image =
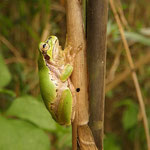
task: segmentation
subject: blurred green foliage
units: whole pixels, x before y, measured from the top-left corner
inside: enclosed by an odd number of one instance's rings
[[[56,139],[52,146],[54,146],[59,149],[63,148],[66,149],[71,147],[71,127],[64,128],[57,124],[51,117],[40,98],[36,98],[28,95],[20,96],[17,99],[13,92],[9,90],[5,90],[4,87],[8,85],[10,81],[10,77],[11,77],[7,67],[3,61],[3,57],[0,57],[0,62],[2,62],[0,65],[2,69],[3,68],[4,68],[4,72],[0,74],[0,79],[3,79],[1,83],[0,82],[1,90],[1,102],[3,102],[3,97],[5,101],[9,100],[6,95],[7,95],[11,96],[13,101],[12,101],[10,106],[1,113],[0,118],[0,149],[3,150],[29,150],[27,149],[34,150],[49,150],[51,146],[50,141],[48,134],[46,134],[46,132],[51,133],[50,137],[53,138],[55,137]],[[6,104],[1,104],[4,105]]]
[[[52,150],[59,149],[67,150],[71,149],[71,127],[61,127],[52,119],[41,100],[38,82],[37,68],[38,44],[42,37],[44,31],[49,24],[49,34],[53,34],[58,36],[62,45],[64,46],[66,30],[64,0],[21,0],[19,1],[1,0],[0,7],[0,150]],[[142,119],[133,83],[128,75],[118,86],[109,90],[106,94],[105,117],[105,127],[104,146],[105,150],[146,150],[146,145],[145,134],[143,126]],[[149,53],[150,39],[150,24],[149,20],[150,16],[150,5],[146,0],[140,1],[132,1],[126,0],[121,2],[121,7],[116,1],[116,6],[120,7],[124,13],[124,17],[126,18],[127,24],[123,24],[125,31],[125,35],[128,41],[134,61],[138,62],[139,58],[144,58]],[[111,82],[128,67],[118,28],[110,9],[107,30],[108,43],[107,58],[107,71],[106,86]],[[149,124],[150,127],[150,102],[148,101],[150,96],[150,82],[149,78],[150,72],[150,68],[147,64],[138,67],[138,76],[142,91],[145,101]],[[118,63],[114,74],[112,74],[111,69],[113,66],[117,54],[118,58]]]
[[[107,150],[121,150],[120,142],[116,137],[114,134],[108,134],[106,138],[104,140],[104,149]]]
[[[2,88],[6,86],[10,81],[11,79],[11,75],[7,67],[7,64],[6,66],[2,55],[0,52],[0,67],[2,71],[0,73],[0,78],[1,76],[0,81],[1,85],[0,83],[0,88]]]
[[[37,69],[38,43],[40,40],[47,23],[51,23],[51,28],[50,33],[55,34],[59,32],[59,28],[56,22],[58,15],[56,14],[61,13],[57,9],[52,10],[51,7],[55,6],[59,8],[59,1],[52,2],[49,0],[23,0],[19,1],[15,0],[14,1],[2,0],[0,4],[0,49],[0,118],[0,150],[39,150],[62,149],[66,150],[71,149],[71,127],[63,127],[59,125],[54,121],[49,113],[45,107],[41,99],[39,90],[38,81]],[[64,15],[64,11],[63,14],[58,16],[63,17]],[[60,6],[60,10],[64,7]]]

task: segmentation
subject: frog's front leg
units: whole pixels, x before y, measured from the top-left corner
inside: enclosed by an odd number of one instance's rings
[[[60,77],[60,79],[63,83],[64,82],[71,76],[73,70],[73,66],[69,64],[65,65]]]

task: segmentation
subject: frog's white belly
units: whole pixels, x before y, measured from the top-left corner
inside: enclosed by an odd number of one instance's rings
[[[56,70],[55,68],[55,72],[50,71],[49,73],[50,75],[50,79],[54,84],[55,85],[57,90],[63,90],[68,88],[68,81],[67,80],[64,82],[61,81],[59,77],[60,73],[61,74],[59,70],[58,69]],[[56,72],[57,72],[57,73],[56,74]]]

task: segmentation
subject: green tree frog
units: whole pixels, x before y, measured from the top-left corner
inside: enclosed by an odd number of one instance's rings
[[[55,36],[50,36],[45,42],[41,42],[39,45],[39,57],[38,61],[39,77],[39,81],[41,94],[45,104],[52,116],[55,121],[62,125],[70,125],[73,120],[75,116],[75,107],[76,99],[75,90],[73,85],[70,79],[73,69],[73,62],[75,55],[75,54],[70,55],[70,52],[72,48],[69,46],[63,50],[60,48],[58,38]]]

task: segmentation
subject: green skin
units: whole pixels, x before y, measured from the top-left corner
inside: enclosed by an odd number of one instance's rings
[[[73,113],[73,109],[74,101],[73,103],[74,98],[72,88],[72,86],[69,78],[73,70],[73,67],[70,62],[69,64],[66,60],[66,50],[62,51],[60,48],[58,40],[56,36],[50,36],[45,42],[41,42],[39,45],[39,57],[38,61],[39,77],[39,81],[41,94],[45,104],[52,116],[55,121],[62,125],[70,125],[74,117]]]

